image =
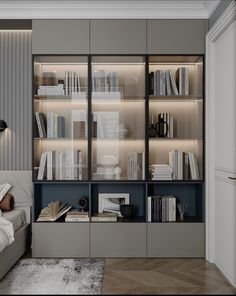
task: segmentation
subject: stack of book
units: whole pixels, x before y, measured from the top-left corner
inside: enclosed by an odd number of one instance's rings
[[[170,196],[159,195],[155,196],[149,196],[147,202],[147,216],[148,222],[175,222],[176,220],[176,197],[174,196]]]
[[[68,149],[64,152],[58,151],[47,151],[42,153],[41,156],[39,169],[37,179],[40,180],[46,179],[49,180],[83,180],[83,154],[81,150]]]
[[[171,167],[172,165],[173,171],[173,179],[179,180],[184,179],[191,179],[195,180],[200,179],[200,175],[198,167],[197,160],[195,153],[190,152],[188,153],[184,152],[179,149],[175,150],[173,150],[169,152],[169,163]]]
[[[76,210],[72,210],[72,211],[67,212],[66,219],[65,217],[65,222],[88,222],[90,221],[88,212],[84,212]]]
[[[188,95],[189,93],[189,73],[188,68],[184,67],[180,67],[177,71],[176,74],[176,78],[174,73],[172,69],[164,70],[157,70],[149,73],[149,94],[152,95],[160,96],[167,95]]]
[[[172,176],[173,170],[172,166],[164,164],[154,164],[150,166],[150,168],[151,176],[152,180],[172,180]]]
[[[144,152],[129,152],[127,158],[127,179],[130,180],[144,180],[145,178],[145,156]]]
[[[107,213],[99,213],[91,217],[91,221],[94,222],[117,222],[117,213],[111,213],[105,212]]]
[[[38,95],[64,95],[64,91],[63,84],[57,84],[59,85],[51,86],[39,86],[38,93]]]

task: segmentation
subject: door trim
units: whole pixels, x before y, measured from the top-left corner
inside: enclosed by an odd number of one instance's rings
[[[214,55],[215,43],[220,37],[236,19],[236,3],[232,2],[224,12],[215,24],[211,29],[206,36],[206,71],[205,75],[206,79],[206,102],[205,107],[206,117],[205,115],[206,121],[205,131],[206,137],[206,164],[205,168],[206,184],[206,202],[205,206],[206,210],[206,258],[209,262],[213,263],[215,262],[214,245],[214,205],[214,179],[215,172],[214,155],[214,112],[213,114],[214,106],[214,79],[212,79],[214,72]]]

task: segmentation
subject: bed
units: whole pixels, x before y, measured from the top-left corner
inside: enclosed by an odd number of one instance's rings
[[[3,249],[0,253],[0,280],[10,269],[24,254],[30,245],[31,237],[31,214],[32,196],[32,192],[31,171],[0,171],[0,183],[9,183],[14,186],[10,191],[14,197],[15,202],[15,206],[14,210],[7,212],[3,212],[3,216],[7,221],[11,221],[13,225],[14,231],[14,242]]]

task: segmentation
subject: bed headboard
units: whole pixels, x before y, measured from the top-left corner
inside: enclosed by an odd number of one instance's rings
[[[0,184],[6,183],[10,183],[12,186],[11,190],[10,188],[10,192],[14,197],[15,203],[15,207],[24,209],[26,213],[27,217],[27,222],[30,223],[31,219],[32,194],[32,172],[30,171],[0,171]]]

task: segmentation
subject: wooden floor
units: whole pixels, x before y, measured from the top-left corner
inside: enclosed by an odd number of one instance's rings
[[[143,295],[152,294],[231,294],[236,294],[236,290],[229,283],[218,269],[214,265],[209,263],[202,259],[105,259],[105,269],[104,273],[102,294],[139,294]]]

